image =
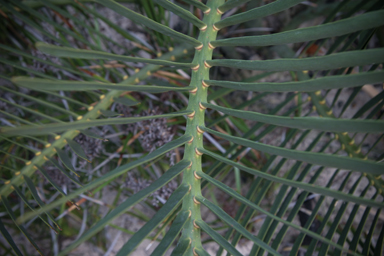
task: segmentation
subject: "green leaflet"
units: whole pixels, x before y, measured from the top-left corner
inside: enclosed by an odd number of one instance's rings
[[[310,40],[316,40],[349,34],[357,31],[369,29],[384,25],[384,10],[369,12],[358,16],[316,26],[298,29],[274,34],[257,36],[238,37],[234,38],[217,40],[210,43],[215,47],[222,46],[266,46],[286,44],[309,41]]]
[[[77,118],[79,115],[62,107],[58,106],[55,104],[39,99],[35,97],[24,94],[10,89],[4,86],[2,86],[2,90],[4,90],[12,93],[13,94],[17,95],[35,102],[41,105],[45,106],[49,108],[55,109],[61,112],[65,113],[74,117]]]
[[[151,256],[161,256],[165,254],[174,241],[178,236],[182,229],[184,225],[187,221],[189,217],[189,212],[182,212],[177,215],[170,228],[166,234],[162,239],[160,243],[152,253]]]
[[[302,92],[312,92],[325,89],[336,89],[347,88],[369,84],[381,83],[384,79],[384,71],[379,71],[377,72],[370,72],[348,75],[338,75],[300,81],[277,83],[271,82],[249,83],[237,82],[214,80],[204,80],[205,83],[212,86],[218,86],[231,89],[244,91],[267,92],[291,92],[295,91]]]
[[[197,0],[182,0],[182,1],[190,4],[196,7],[197,8],[201,9],[204,12],[206,12],[210,10],[210,8],[201,2]]]
[[[66,196],[68,195],[62,190],[60,186],[56,184],[56,183],[48,174],[42,167],[37,166],[38,169],[41,173],[49,182],[57,191],[65,197]],[[69,200],[69,202],[77,207],[77,206],[73,201]]]
[[[215,23],[214,26],[219,29],[232,25],[238,24],[244,22],[264,17],[287,9],[303,1],[301,0],[278,0],[269,4],[256,8],[250,10],[239,14],[233,15],[220,21]]]
[[[275,71],[294,71],[317,70],[327,70],[355,66],[360,66],[384,62],[384,48],[380,48],[378,49],[372,49],[361,51],[352,51],[339,53],[323,56],[298,59],[294,58],[291,59],[287,58],[272,60],[256,60],[252,61],[248,60],[240,60],[224,59],[208,60],[207,63],[211,66],[218,66],[252,70]]]
[[[205,179],[229,195],[233,197],[239,201],[260,212],[267,215],[269,217],[284,224],[296,229],[303,233],[304,233],[316,239],[328,244],[332,245],[341,250],[345,251],[348,250],[339,245],[329,240],[324,238],[320,235],[306,229],[300,227],[300,226],[288,221],[286,221],[270,213],[259,206],[253,203],[244,197],[240,195],[232,189],[226,185],[214,179],[208,175],[202,172],[199,172],[198,175]],[[354,255],[360,255],[355,253],[350,253]]]
[[[187,251],[190,246],[191,241],[190,239],[188,240],[179,240],[179,241],[176,247],[172,252],[171,256],[183,256],[185,255]]]
[[[33,211],[34,211],[34,207],[29,203],[27,198],[24,195],[20,189],[16,187],[14,187],[16,193],[23,202]],[[58,232],[54,227],[49,224],[47,220],[40,215],[41,216],[38,216],[40,220],[41,220],[57,234],[58,234]]]
[[[294,187],[300,188],[310,192],[317,193],[323,195],[328,196],[348,202],[353,202],[357,204],[365,205],[374,207],[379,208],[384,208],[384,203],[376,202],[376,201],[347,194],[334,190],[329,189],[311,184],[300,182],[290,180],[259,171],[242,165],[213,153],[207,150],[203,149],[199,149],[199,151],[212,157],[218,160],[238,168],[251,174],[259,176],[268,180]]]
[[[177,15],[181,18],[192,23],[194,25],[200,29],[206,28],[208,26],[207,25],[190,12],[179,6],[167,0],[154,0],[154,2],[160,5],[166,9],[172,12]]]
[[[107,181],[117,177],[130,170],[140,165],[148,162],[153,160],[169,151],[182,145],[189,141],[191,138],[191,136],[185,135],[173,141],[172,141],[157,149],[151,153],[139,159],[129,163],[121,166],[109,172],[103,176],[80,188],[65,197],[55,201],[50,204],[45,206],[34,213],[27,213],[19,218],[18,222],[23,222],[36,216],[36,214],[40,214],[46,211],[48,211],[76,197],[81,194],[86,192],[106,182]],[[161,186],[167,183],[172,178],[177,175],[185,168],[191,163],[183,160],[174,166],[163,175],[161,180],[155,181],[150,185],[153,185],[150,189],[155,186]],[[172,170],[172,172],[168,171]]]
[[[194,88],[190,86],[184,87],[158,86],[146,85],[132,85],[109,83],[104,83],[96,81],[89,81],[53,80],[36,78],[24,77],[13,77],[12,82],[19,86],[39,90],[52,90],[56,91],[60,90],[65,91],[85,91],[102,89],[105,90],[120,90],[125,91],[146,92],[157,93],[171,91],[188,91]]]
[[[139,117],[118,118],[100,119],[93,120],[87,121],[82,121],[63,123],[56,123],[44,125],[32,126],[28,125],[17,127],[0,127],[0,135],[7,137],[17,135],[43,135],[49,132],[63,132],[69,130],[80,129],[84,129],[89,127],[98,126],[117,124],[124,124],[133,123],[141,121],[159,118],[167,118],[185,115],[189,114],[193,111],[180,111],[180,112],[158,115]]]
[[[377,175],[382,175],[384,168],[384,164],[375,162],[370,160],[366,160],[335,155],[294,150],[272,146],[252,141],[245,139],[232,136],[226,135],[222,133],[200,126],[200,129],[220,137],[228,140],[239,145],[253,148],[257,150],[271,154],[298,160],[314,164],[342,169],[350,170]]]
[[[0,231],[3,236],[11,247],[14,252],[15,252],[17,256],[23,256],[23,255],[13,240],[11,236],[6,229],[0,217]]]
[[[140,102],[129,99],[126,97],[117,97],[113,98],[113,101],[117,103],[122,104],[129,107],[130,106],[134,106],[140,104]]]
[[[222,5],[218,8],[221,12],[225,12],[228,11],[228,10],[240,5],[248,2],[252,0],[228,0],[227,2]]]
[[[67,58],[86,59],[99,60],[97,59],[113,60],[127,62],[131,62],[146,63],[158,65],[172,66],[181,67],[192,67],[195,65],[191,63],[182,63],[169,61],[165,60],[155,59],[149,59],[137,57],[132,57],[126,56],[105,52],[92,50],[88,50],[78,49],[67,47],[62,47],[49,44],[42,42],[38,42],[34,45],[41,51],[45,53],[53,56]]]
[[[339,132],[350,132],[373,133],[380,133],[384,132],[384,120],[350,119],[339,119],[323,117],[289,117],[273,115],[268,115],[250,111],[238,110],[223,107],[207,103],[201,103],[205,107],[210,108],[223,113],[240,118],[286,127],[304,129],[312,129],[324,131]]]
[[[196,200],[203,204],[231,227],[241,234],[245,237],[252,241],[257,245],[274,255],[281,255],[281,254],[277,252],[258,238],[250,233],[250,232],[239,223],[230,216],[223,210],[222,209],[205,198],[201,197],[197,197]]]
[[[67,143],[74,153],[80,157],[81,158],[89,162],[89,160],[88,160],[86,155],[82,147],[78,143],[73,140],[68,140],[70,139],[66,140]]]
[[[126,17],[134,22],[141,24],[149,28],[159,32],[163,34],[179,40],[190,44],[196,47],[201,45],[201,42],[200,42],[194,38],[188,36],[173,30],[168,27],[154,21],[125,7],[125,6],[119,4],[114,1],[108,0],[94,0],[97,2],[112,10],[121,15]]]
[[[64,165],[65,166],[73,173],[77,176],[79,176],[76,172],[69,157],[62,149],[56,148],[55,149],[55,150],[61,161]]]
[[[232,255],[237,256],[242,256],[242,254],[225,239],[219,234],[214,230],[211,228],[203,221],[198,220],[197,222],[196,220],[196,224],[212,238],[220,245]]]
[[[186,166],[188,166],[185,161],[180,162],[169,169],[165,174],[155,181],[149,186],[135,194],[130,197],[125,201],[118,206],[106,216],[94,225],[77,240],[69,246],[62,251],[59,255],[65,255],[82,243],[92,237],[101,230],[108,224],[113,220],[122,214],[126,211],[131,207],[135,205],[155,191],[163,186],[183,171]],[[180,192],[179,195],[174,196],[173,199],[180,199],[176,196],[184,196],[188,191],[188,187],[182,186],[176,191]],[[140,234],[139,232],[135,233],[137,239],[144,239],[148,235],[146,232],[143,237],[139,235],[147,230],[148,228],[147,226],[143,231],[144,225]],[[162,208],[161,214],[167,213],[171,213]],[[176,203],[173,201],[168,200],[169,204]],[[132,244],[133,242],[132,237],[130,240]],[[157,227],[153,226],[152,230]],[[155,219],[157,222],[157,219],[153,218],[151,220]],[[122,249],[126,248],[124,246]]]
[[[40,255],[43,255],[39,247],[38,246],[31,237],[25,228],[21,225],[16,223],[16,217],[9,203],[8,199],[4,196],[0,196],[1,201],[3,204],[6,210],[13,221],[15,223],[17,227],[23,234],[33,246]],[[5,235],[9,234],[5,229],[5,232],[3,231]],[[16,253],[18,250],[17,248]],[[18,247],[14,246],[16,247],[15,249]]]
[[[115,256],[123,256],[131,254],[134,250],[141,242],[143,240],[168,216],[173,212],[182,201],[182,200],[189,192],[189,187],[184,184],[181,184],[178,189],[175,190],[167,201],[157,213],[138,231],[132,236],[129,240],[120,250]],[[190,212],[184,212],[186,218]],[[185,219],[183,225],[186,221]]]

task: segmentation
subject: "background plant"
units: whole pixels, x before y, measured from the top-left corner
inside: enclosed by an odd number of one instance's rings
[[[140,242],[147,238],[161,241],[152,254],[161,256],[178,239],[173,255],[206,255],[202,242],[214,240],[219,246],[218,255],[224,250],[233,255],[241,255],[235,247],[242,236],[253,243],[250,255],[261,255],[267,252],[274,255],[288,251],[293,255],[304,250],[306,255],[351,254],[380,255],[384,237],[381,218],[383,164],[380,149],[384,124],[382,120],[382,91],[354,110],[353,100],[361,94],[362,85],[382,83],[384,77],[381,64],[383,60],[382,37],[383,14],[381,1],[337,1],[331,4],[319,1],[317,8],[304,10],[287,27],[288,31],[273,34],[223,39],[219,38],[246,27],[250,21],[285,11],[301,2],[292,0],[268,2],[211,0],[206,3],[195,1],[141,1],[137,7],[147,18],[114,1],[97,0],[95,6],[69,1],[47,1],[1,2],[4,19],[2,43],[4,70],[2,78],[13,83],[2,88],[2,122],[9,127],[1,127],[3,184],[0,190],[4,220],[0,224],[1,232],[15,254],[22,254],[7,230],[16,226],[41,254],[39,243],[33,240],[39,223],[43,222],[52,228],[52,241],[65,220],[61,218],[68,201],[74,205],[88,201],[104,205],[99,199],[105,186],[116,188],[116,197],[106,217],[100,218],[97,207],[72,214],[82,219],[81,235],[69,247],[61,248],[54,242],[54,253],[66,254],[90,238],[101,247],[107,246],[96,235],[120,215],[129,214],[147,222],[138,232],[116,228],[134,234],[116,255],[126,255],[133,252]],[[120,28],[97,12],[100,4],[148,29],[145,40],[139,35]],[[278,55],[282,59],[260,60],[244,60],[223,58],[235,53],[231,47],[262,47]],[[270,95],[280,92],[292,92],[266,114],[243,110],[254,103],[271,100]],[[235,82],[224,81],[219,73],[225,72],[226,68],[266,71],[258,75]],[[323,25],[299,29],[292,29],[310,15],[320,15],[328,13]],[[275,73],[289,70],[293,81],[280,83],[254,82]],[[132,43],[125,45],[113,41],[99,29],[102,21]],[[234,90],[257,92],[234,108],[228,101]],[[176,32],[169,11],[194,25],[184,27],[183,33]],[[141,200],[145,200],[144,207],[158,212],[149,219],[135,207]],[[217,188],[234,200],[230,208],[235,208],[232,217],[223,202],[226,198]],[[210,222],[201,213],[201,204],[215,214],[216,219]],[[276,133],[284,135],[272,145],[259,142]],[[294,242],[287,248],[285,240],[294,230],[299,231]],[[315,182],[323,175],[328,176],[325,186]],[[170,118],[175,130],[165,126],[165,118]],[[254,218],[264,220],[252,230]],[[294,43],[297,54],[284,45]],[[158,139],[153,145],[160,148],[155,149],[148,144],[152,138]],[[301,226],[293,222],[296,215],[300,215]],[[141,157],[136,160],[125,161],[123,152],[130,158]],[[301,143],[308,137],[312,138],[308,146]],[[141,148],[150,154],[137,155]],[[110,170],[100,171],[102,166],[110,166]],[[250,188],[242,192],[242,182]],[[211,238],[201,237],[201,230]],[[41,182],[42,175],[50,184]],[[130,196],[119,202],[121,195]],[[337,188],[332,184],[340,178]],[[345,102],[338,99],[346,94]],[[91,164],[79,159],[93,160]]]

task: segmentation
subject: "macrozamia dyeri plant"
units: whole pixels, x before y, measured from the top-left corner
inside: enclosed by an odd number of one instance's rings
[[[133,57],[104,51],[103,43],[129,51],[101,33],[97,25],[87,22],[88,15],[105,22],[137,47],[128,52],[133,55],[144,49],[153,55],[157,53],[151,45],[117,26],[81,1],[0,1],[5,24],[2,30],[14,33],[8,38],[3,38],[0,48],[8,54],[1,61],[5,66],[5,74],[20,75],[12,78],[2,74],[2,80],[10,80],[14,85],[31,90],[27,95],[15,87],[3,86],[3,104],[9,108],[1,114],[6,126],[1,127],[2,159],[2,184],[0,190],[2,210],[40,253],[39,245],[25,227],[26,221],[37,217],[57,232],[60,227],[52,213],[59,215],[58,207],[74,201],[79,196],[92,195],[128,172],[159,160],[167,152],[183,147],[184,157],[155,180],[127,198],[95,223],[87,223],[90,227],[70,245],[60,251],[60,255],[68,254],[78,246],[96,235],[114,220],[175,178],[183,175],[179,186],[142,228],[133,234],[116,255],[134,254],[135,248],[156,229],[168,230],[157,238],[160,242],[151,255],[163,255],[172,247],[172,255],[209,255],[203,247],[202,231],[220,246],[216,254],[241,255],[236,246],[242,237],[254,244],[248,255],[283,254],[297,255],[300,251],[306,255],[380,255],[383,250],[384,231],[382,223],[384,165],[380,162],[382,155],[370,155],[382,142],[384,127],[381,110],[384,103],[382,92],[369,99],[349,119],[341,117],[361,91],[363,85],[383,83],[383,77],[384,48],[366,49],[373,37],[382,45],[383,1],[337,1],[331,4],[319,3],[319,12],[309,11],[302,15],[323,15],[320,5],[324,5],[326,18],[322,25],[285,31],[273,34],[222,39],[222,30],[284,11],[299,4],[301,0],[254,1],[244,0],[173,1],[161,0],[139,2],[148,17],[142,15],[113,0],[97,0],[93,1],[153,31],[159,47],[177,45],[154,58]],[[90,137],[100,137],[89,127],[123,125],[161,118],[172,118],[183,124],[183,116],[186,120],[185,133],[150,153],[89,180],[83,186],[72,158],[89,158],[75,138],[80,133]],[[166,114],[107,118],[116,114],[111,107],[116,103],[134,107],[133,96],[122,92],[138,92],[153,98],[154,93],[173,92],[189,95],[186,109]],[[269,47],[282,58],[266,60],[223,59],[215,48],[244,47]],[[176,31],[165,25],[168,21],[149,13],[155,2],[158,10],[167,10],[194,25],[199,30],[196,38]],[[268,71],[250,79],[238,82],[212,79],[211,69],[216,67]],[[273,92],[295,92],[266,114],[243,110],[251,104],[264,99]],[[168,85],[159,80],[148,80],[151,75],[162,69],[171,74],[175,70],[191,69],[190,85],[181,87],[179,82]],[[38,170],[63,197],[47,203],[42,188],[35,185]],[[78,186],[67,192],[46,172],[45,165],[52,165]],[[259,93],[233,109],[222,97],[236,90]],[[206,187],[219,189],[236,201],[231,207],[236,211],[232,216]],[[289,70],[293,81],[280,83],[253,82],[274,73]],[[0,223],[0,231],[17,256],[23,254],[9,232],[10,223],[5,218]],[[279,127],[287,128],[278,147],[259,142]],[[135,69],[131,64],[104,63],[104,60],[149,64],[126,77],[120,72]],[[241,193],[240,169],[251,183],[245,194]],[[37,42],[35,46],[42,56],[23,52],[42,37],[52,43]],[[201,215],[202,206],[210,210],[219,221],[209,222]],[[265,154],[267,162],[255,164],[248,152]],[[334,111],[342,91],[348,95],[337,115]],[[298,232],[290,247],[282,247],[283,242],[293,231]],[[264,222],[254,230],[249,225],[257,214]],[[305,48],[296,55],[285,44],[296,44]],[[236,190],[226,184],[225,177],[232,177],[235,172]],[[308,146],[297,149],[310,133],[315,133]],[[305,213],[306,219],[300,226],[294,222],[295,216]],[[33,102],[34,109],[14,100],[18,97]],[[73,15],[63,4],[69,4],[85,16]],[[90,63],[96,64],[100,71],[78,68]],[[311,194],[317,199],[311,209],[305,206]],[[41,24],[49,24],[58,35],[51,35]],[[75,29],[81,25],[88,32],[88,39]],[[326,172],[325,184],[315,185],[316,180]],[[296,105],[278,116],[279,111],[292,102]],[[261,203],[274,187],[269,204]],[[37,71],[30,66],[36,63],[47,65]],[[302,57],[310,49],[317,49],[312,57]],[[61,100],[65,105],[49,102],[49,97]],[[337,188],[332,184],[341,175],[343,180]],[[47,115],[47,109],[58,111],[60,115]],[[17,111],[28,113],[29,119],[18,116]],[[316,56],[321,48],[328,50],[320,56]],[[306,237],[312,237],[306,245],[301,245]],[[25,205],[30,208],[30,212],[21,211]],[[327,99],[336,91],[332,103]],[[218,98],[226,107],[214,103]],[[250,9],[239,8],[248,2]],[[304,106],[313,105],[305,114]],[[332,199],[325,208],[325,199]],[[242,120],[256,121],[250,125]],[[330,150],[330,145],[337,145],[335,150]],[[370,138],[378,142],[364,142]],[[289,165],[285,173],[279,172]],[[43,12],[36,11],[43,6]]]

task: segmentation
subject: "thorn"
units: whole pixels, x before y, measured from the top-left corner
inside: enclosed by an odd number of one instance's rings
[[[208,45],[209,49],[213,49],[212,50],[216,48],[209,42]]]
[[[49,143],[45,145],[45,148],[48,148],[52,145]]]
[[[217,9],[217,13],[220,15],[221,15],[225,12],[222,12],[218,7]]]
[[[319,91],[321,90],[317,91],[316,90],[315,95],[320,96],[321,95],[321,91]]]
[[[37,156],[41,155],[41,154],[40,150],[39,152],[36,152],[35,156]]]
[[[55,140],[57,140],[61,138],[60,134],[59,136],[58,134],[56,137],[55,135]]]
[[[192,214],[191,210],[187,211],[189,212],[188,218],[190,218]]]
[[[91,105],[90,108],[89,106],[87,110],[90,111],[94,109],[93,105],[92,107]]]
[[[210,8],[202,13],[206,14],[209,14],[211,10],[211,8]]]
[[[209,86],[208,84],[203,81],[205,80],[202,80],[202,86],[206,88],[210,87]]]
[[[12,181],[8,180],[3,183],[6,185],[10,184],[10,182]]]
[[[219,29],[214,25],[213,24],[213,29],[214,31],[218,31]]]
[[[327,112],[325,113],[330,116],[331,114],[332,116],[333,110],[332,109]]]
[[[319,102],[320,105],[324,105],[326,102],[324,98],[323,100]]]
[[[207,25],[203,26],[201,29],[200,27],[200,31],[206,31],[207,27]]]
[[[102,95],[99,97],[100,99],[101,100],[105,98],[105,95]]]
[[[355,140],[353,139],[347,144],[352,145],[355,143]]]
[[[205,107],[201,104],[201,103],[200,101],[199,103],[199,107],[201,110],[205,110],[207,108]]]
[[[20,175],[21,172],[19,171],[15,173],[15,177],[16,176]]]
[[[78,121],[82,119],[84,117],[82,116],[78,116],[77,119]]]

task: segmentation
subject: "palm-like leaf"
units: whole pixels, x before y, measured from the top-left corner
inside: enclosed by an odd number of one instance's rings
[[[381,143],[384,127],[380,112],[384,104],[383,92],[368,100],[351,116],[342,118],[344,112],[348,110],[364,84],[384,82],[381,64],[384,60],[384,48],[366,49],[377,27],[383,26],[382,1],[358,1],[350,5],[345,0],[336,5],[322,25],[266,35],[220,39],[222,29],[287,10],[301,2],[297,0],[278,0],[222,19],[222,13],[250,1],[250,5],[258,1],[208,0],[206,4],[192,0],[177,4],[166,0],[157,0],[157,9],[172,12],[197,27],[197,37],[178,32],[160,22],[161,18],[151,19],[152,14],[142,15],[114,0],[97,0],[96,2],[148,29],[162,45],[171,42],[178,46],[163,54],[153,51],[153,47],[124,31],[88,6],[70,1],[29,1],[10,3],[0,1],[7,16],[6,28],[18,32],[7,43],[0,46],[10,56],[0,61],[15,70],[18,77],[1,76],[19,87],[8,86],[3,89],[14,97],[3,100],[12,111],[1,111],[5,125],[0,130],[4,156],[4,182],[0,189],[1,201],[9,217],[40,253],[38,246],[22,224],[37,216],[53,230],[60,229],[51,213],[68,201],[76,206],[73,199],[88,192],[95,193],[131,170],[140,170],[144,164],[154,165],[163,154],[182,146],[185,157],[172,167],[165,163],[164,173],[155,181],[117,206],[69,246],[61,251],[62,256],[94,236],[118,217],[182,173],[181,184],[156,213],[121,249],[117,255],[128,255],[157,228],[160,232],[173,222],[152,255],[163,255],[178,240],[172,255],[209,255],[204,249],[202,231],[220,246],[217,256],[225,250],[232,255],[242,255],[236,247],[242,236],[253,244],[250,255],[263,255],[265,251],[275,256],[286,250],[287,232],[299,232],[290,249],[292,256],[298,253],[306,236],[310,236],[305,255],[327,255],[332,248],[334,254],[379,255],[384,241],[381,217],[384,164],[370,154]],[[90,137],[100,138],[97,128],[86,130],[100,125],[116,131],[115,125],[171,117],[180,123],[186,123],[184,134],[152,152],[96,178],[85,179],[71,159],[89,159],[75,138],[81,132]],[[137,92],[156,99],[153,93],[174,92],[185,98],[184,93],[190,95],[186,108],[160,115],[117,117],[113,103],[133,106],[138,103],[133,96],[121,97],[122,91]],[[286,46],[271,47],[282,58],[267,60],[212,59],[215,47],[234,46],[268,46],[308,42],[305,47],[328,45],[326,55],[299,58]],[[215,66],[272,72],[291,71],[293,81],[281,83],[263,83],[254,81],[274,73],[265,73],[247,81],[225,81],[213,78],[208,70]],[[103,20],[125,38],[132,41],[136,48],[129,50],[102,34],[95,25],[72,15],[63,5],[69,4],[81,13]],[[164,85],[163,81],[147,79],[165,66],[191,69],[190,85],[180,82]],[[268,113],[260,113],[243,109],[274,92],[295,92]],[[61,195],[60,199],[45,205],[33,177],[38,169]],[[231,107],[224,96],[235,90],[264,92],[236,107]],[[79,187],[65,193],[45,169],[50,164]],[[215,194],[217,188],[238,203],[233,217],[227,213]],[[45,36],[60,46],[39,42],[34,45],[40,51],[54,57],[46,60],[21,51]],[[207,207],[227,230],[222,233],[201,216],[201,205]],[[32,210],[17,218],[10,202],[15,195]],[[260,142],[277,130],[285,131],[279,146]],[[251,183],[246,193],[242,196],[240,170],[251,174]],[[1,221],[0,231],[17,255],[22,254]],[[334,113],[336,103],[345,88],[352,88],[339,114]],[[249,226],[255,216],[265,218],[254,234]],[[41,27],[42,22],[49,22],[60,36],[56,38]],[[108,53],[103,44],[115,45],[123,50],[125,54]],[[36,61],[47,65],[44,70],[38,71],[25,67]],[[203,19],[199,19],[185,8],[190,5],[202,11]],[[255,164],[254,158],[259,151],[266,156],[267,162]],[[233,172],[237,191],[227,185],[225,177],[231,177]],[[136,53],[143,49],[155,58],[136,57]],[[141,8],[154,11],[152,2],[142,1]],[[43,15],[36,10],[39,5],[54,10]],[[308,209],[311,192],[316,196],[314,206]],[[80,26],[87,29],[89,38],[76,31]],[[304,218],[302,225],[295,224],[294,219],[298,214]],[[27,96],[19,91],[18,87],[33,89]],[[363,148],[367,138],[374,138],[378,141]],[[320,185],[314,184],[324,174],[328,178]],[[101,60],[124,61],[118,66]],[[68,26],[62,26],[52,14],[56,14]],[[65,104],[50,103],[49,98],[58,99]],[[149,64],[139,69],[132,62]],[[332,21],[338,12],[343,13],[340,20]],[[307,71],[320,71],[310,79]],[[69,37],[74,38],[77,48],[70,44]],[[304,140],[311,141],[308,146],[301,146]],[[25,113],[27,118],[20,118],[18,112]],[[32,102],[27,108],[24,103],[25,99]],[[119,152],[131,143],[127,140]],[[20,22],[29,25],[23,30]],[[335,188],[335,179],[342,179]],[[47,107],[58,114],[51,115]],[[310,103],[314,107],[305,112]],[[336,93],[330,104],[330,95]],[[326,202],[329,209],[322,210]],[[211,163],[207,169],[203,163]],[[66,90],[77,93],[65,94]],[[218,119],[216,112],[223,113]]]

